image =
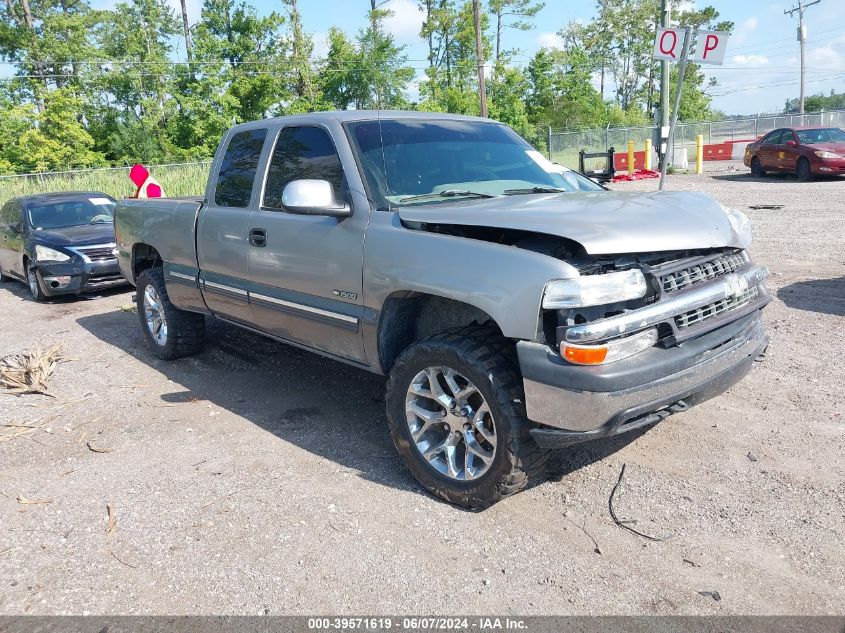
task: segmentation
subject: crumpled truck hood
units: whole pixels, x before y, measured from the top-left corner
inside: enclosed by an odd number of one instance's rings
[[[694,192],[664,192],[644,193],[603,191],[599,192],[538,195],[519,195],[486,199],[474,199],[446,204],[409,206],[398,209],[399,217],[405,222],[489,227],[520,230],[563,237],[580,243],[589,254],[614,254],[729,247],[748,248],[750,230],[742,231],[742,213],[730,217],[720,204],[708,195]]]

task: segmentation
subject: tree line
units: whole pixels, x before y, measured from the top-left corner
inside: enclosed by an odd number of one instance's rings
[[[490,117],[505,122],[537,146],[543,147],[548,129],[651,123],[658,103],[659,66],[650,58],[658,18],[660,0],[598,0],[592,21],[560,26],[558,48],[542,48],[526,60],[512,44],[514,30],[531,30],[543,3],[535,0],[487,0],[481,16],[482,60],[478,60],[472,0],[418,0],[423,21],[419,35],[427,51],[426,60],[409,60],[407,51],[386,28],[390,13],[385,0],[359,0],[367,25],[352,35],[335,26],[328,31],[326,54],[316,56],[314,37],[303,24],[297,0],[279,0],[278,10],[262,16],[247,0],[204,0],[199,21],[190,25],[184,3],[177,13],[166,0],[121,0],[110,10],[94,9],[89,0],[7,0],[0,8],[0,56],[14,72],[0,78],[0,173],[20,173],[145,162],[149,164],[198,160],[211,156],[222,133],[235,122],[328,109],[373,108],[479,113],[478,66],[484,64]],[[714,116],[706,90],[711,83],[695,65],[688,69],[680,114],[682,119],[703,120]],[[712,7],[684,10],[673,17],[678,25],[731,30]]]

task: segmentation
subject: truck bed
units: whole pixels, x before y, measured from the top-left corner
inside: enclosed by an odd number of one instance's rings
[[[144,244],[155,245],[163,260],[192,267],[197,267],[195,233],[197,214],[204,199],[200,196],[148,199],[124,199],[117,202],[115,212],[115,232],[119,253],[118,257],[122,273],[132,282],[136,281],[131,266],[132,248]]]

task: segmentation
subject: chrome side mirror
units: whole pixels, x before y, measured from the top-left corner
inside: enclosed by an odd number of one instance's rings
[[[282,194],[282,203],[285,209],[293,213],[312,215],[322,215],[341,218],[351,216],[351,208],[346,204],[335,200],[333,188],[328,181],[315,179],[301,179],[289,182],[285,187]]]

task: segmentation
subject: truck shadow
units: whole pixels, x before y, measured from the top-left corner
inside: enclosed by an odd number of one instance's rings
[[[160,395],[166,404],[207,401],[245,419],[281,439],[356,472],[359,476],[383,485],[428,495],[407,470],[394,448],[387,429],[384,411],[384,378],[282,343],[277,342],[214,319],[207,319],[208,333],[206,351],[196,356],[168,362],[158,359],[148,349],[139,327],[136,314],[111,312],[78,318],[76,322],[95,336],[154,369],[176,384],[173,392]],[[632,434],[572,447],[552,455],[550,479],[557,480],[620,449],[641,434]],[[174,409],[159,409],[172,416]]]
[[[790,308],[839,316],[845,316],[845,277],[811,280],[794,283],[780,288],[777,293],[778,298]]]

